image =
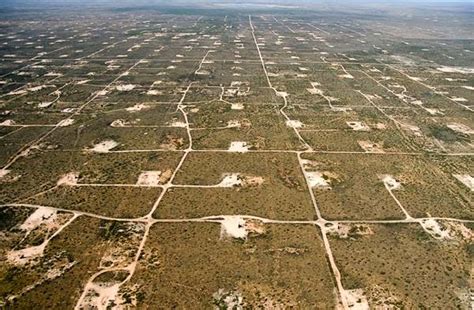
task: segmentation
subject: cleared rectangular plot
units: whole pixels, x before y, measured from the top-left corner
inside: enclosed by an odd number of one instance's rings
[[[113,146],[110,150],[114,151],[125,150],[155,150],[159,149],[170,150],[175,150],[185,148],[187,143],[187,134],[185,128],[166,128],[150,127],[146,128],[136,127],[112,127],[110,121],[101,118],[91,122],[87,122],[82,125],[78,122],[72,126],[60,128],[55,131],[43,141],[59,150],[80,150],[87,149],[92,150],[106,141],[113,141]]]
[[[154,188],[120,187],[89,187],[67,186],[60,186],[52,190],[36,196],[26,199],[24,202],[29,204],[49,206],[69,210],[74,210],[96,214],[110,217],[137,218],[149,214],[162,189]]]
[[[369,150],[370,152],[370,148],[361,147],[361,143],[374,145],[382,152],[412,152],[416,148],[410,144],[398,130],[391,128],[387,129],[377,129],[366,132],[362,131],[322,131],[318,132],[306,131],[301,132],[302,137],[317,151],[344,151],[363,152]]]
[[[381,155],[373,154],[368,155],[360,154],[332,154],[330,155],[305,155],[304,157],[312,162],[310,171],[318,171],[326,175],[326,180],[332,190],[322,187],[315,187],[316,199],[324,217],[332,219],[389,219],[403,217],[400,208],[390,194],[383,180],[388,174],[401,185],[391,190],[393,194],[412,217],[424,217],[429,216],[463,218],[472,219],[473,210],[471,201],[472,195],[467,187],[463,187],[452,175],[444,172],[427,158],[422,156]],[[465,174],[473,173],[459,168],[450,173]]]
[[[351,238],[330,237],[330,243],[335,260],[342,277],[342,282],[344,289],[349,291],[361,289],[370,308],[388,308],[392,307],[401,308],[453,308],[468,309],[470,304],[469,285],[472,262],[472,254],[466,241],[458,242],[440,241],[433,238],[417,224],[393,224],[389,225],[370,225],[365,228],[371,233],[364,235],[356,235]]]
[[[312,188],[323,217],[327,219],[386,219],[403,218],[403,213],[387,191],[380,176],[392,173],[397,164],[388,164],[386,155],[353,155],[333,154],[329,155],[303,155],[304,159],[309,161],[305,169],[310,176],[313,170],[319,174],[327,185],[322,186],[321,182]]]
[[[159,183],[164,183],[168,180],[183,155],[178,152],[147,152],[143,153],[138,153],[84,154],[81,159],[82,165],[77,167],[78,179],[78,183],[119,184],[135,184],[139,179],[141,174],[148,171],[160,172],[161,182]]]
[[[315,212],[295,155],[291,154],[263,154],[191,153],[178,172],[173,183],[178,184],[194,186],[196,188],[172,188],[167,192],[154,215],[158,218],[174,218],[197,217],[226,214],[245,214],[280,219],[305,219],[310,220],[314,218]]]
[[[294,150],[301,149],[303,145],[294,132],[292,128],[288,127],[283,117],[276,110],[272,111],[271,110],[264,114],[246,113],[248,112],[235,113],[229,110],[229,115],[234,115],[236,116],[220,126],[224,128],[214,128],[195,130],[192,131],[193,143],[193,149],[218,149],[223,150],[228,149],[231,143],[235,141],[242,141],[246,142],[250,149],[285,150]],[[265,107],[258,109],[250,109],[250,111],[257,111],[267,110]],[[237,121],[241,125],[233,126]],[[224,112],[224,118],[226,113]]]
[[[272,307],[323,308],[333,308],[335,304],[335,289],[326,260],[321,239],[316,228],[309,226],[265,225],[262,234],[252,235],[246,240],[233,240],[220,238],[220,227],[216,224],[170,224],[157,224],[152,228],[136,272],[128,286],[138,285],[139,289],[136,293],[141,296],[137,306],[172,308],[209,308],[213,306],[227,307],[226,296],[231,296],[229,301],[236,297],[241,301],[236,304],[254,308]]]

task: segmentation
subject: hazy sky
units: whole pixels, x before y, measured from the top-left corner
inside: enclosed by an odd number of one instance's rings
[[[292,7],[311,7],[315,8],[319,4],[336,7],[356,7],[364,4],[373,7],[379,4],[382,6],[395,6],[414,5],[418,4],[423,5],[427,5],[435,3],[445,3],[449,5],[456,3],[468,4],[469,6],[474,5],[474,0],[0,0],[0,8],[20,8],[31,7],[42,8],[48,5],[77,7],[82,5],[93,6],[118,7],[125,7],[155,5],[177,6],[195,8],[234,8],[245,7],[249,8],[256,7],[271,7],[273,5]]]

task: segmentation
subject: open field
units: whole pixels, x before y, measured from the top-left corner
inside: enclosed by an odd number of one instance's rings
[[[8,9],[0,12],[0,303],[1,309],[123,309],[135,308],[177,309],[471,309],[474,305],[474,116],[474,44],[472,7],[419,6],[410,11],[388,6],[377,10],[359,8],[353,12],[324,6],[307,9],[259,6],[255,9],[236,9],[222,4],[191,9],[163,7],[133,8],[55,8],[35,11]]]

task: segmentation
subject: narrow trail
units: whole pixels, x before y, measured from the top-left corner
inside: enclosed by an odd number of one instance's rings
[[[344,294],[340,273],[335,263],[334,257],[324,228],[321,228],[321,232],[324,245],[330,265],[338,290],[338,295],[344,309],[350,309]],[[280,108],[280,112],[288,122],[290,119],[284,111],[288,105],[287,94],[278,92],[273,86],[270,80],[255,34],[255,31],[250,14],[249,16],[249,22],[251,29],[252,35],[266,78],[268,85],[274,91],[276,95],[282,97],[284,101],[284,105]],[[301,153],[297,153],[299,165],[302,172],[305,177],[306,185],[308,190],[316,213],[319,219],[321,219],[321,213],[317,204],[315,196],[312,190],[301,159]],[[312,150],[308,143],[303,139],[297,128],[293,127],[294,131],[307,150]]]
[[[284,104],[280,109],[280,114],[284,117],[287,122],[292,121],[284,111],[288,105],[287,94],[283,92],[278,91],[272,84],[270,80],[262,54],[255,35],[255,30],[252,21],[251,15],[249,15],[249,22],[254,43],[260,59],[261,63],[268,85],[275,93],[279,97],[283,98]],[[297,136],[299,140],[307,150],[312,150],[311,146],[308,144],[295,127],[291,127]]]

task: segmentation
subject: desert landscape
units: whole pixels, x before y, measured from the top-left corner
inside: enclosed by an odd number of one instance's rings
[[[257,2],[239,6],[231,1],[212,1],[209,5],[145,6],[46,6],[41,9],[4,8],[0,13],[0,307],[7,309],[382,309],[470,309],[474,308],[474,116],[474,5],[447,5],[362,7],[352,10],[337,6]]]

